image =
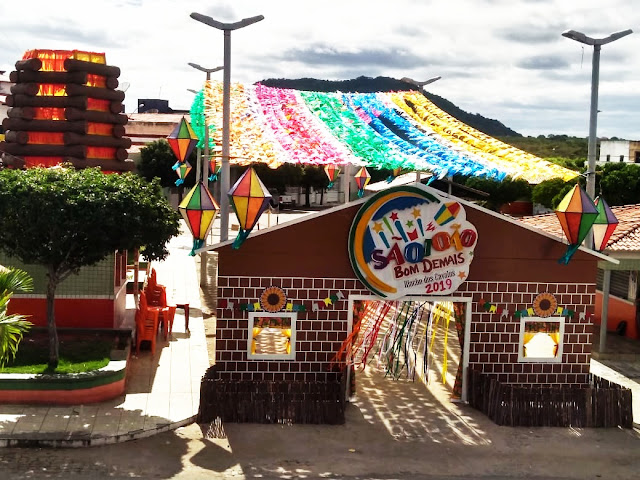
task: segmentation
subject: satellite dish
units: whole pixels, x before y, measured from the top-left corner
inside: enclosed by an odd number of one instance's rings
[[[122,82],[122,84],[120,86],[120,90],[124,92],[126,92],[130,86],[130,82]]]

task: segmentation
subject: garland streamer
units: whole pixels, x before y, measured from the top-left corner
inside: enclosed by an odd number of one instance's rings
[[[230,162],[245,165],[254,162],[264,162],[274,169],[285,162],[323,165],[332,164],[349,164],[376,168],[432,171],[435,179],[457,174],[500,179],[507,177],[524,179],[533,184],[553,178],[560,178],[566,181],[576,177],[578,173],[548,162],[495,139],[464,124],[437,107],[419,92],[325,93],[273,88],[261,85],[245,86],[234,83],[231,88]],[[205,114],[210,125],[212,142],[220,143],[222,120],[222,82],[207,82],[203,91],[197,95],[192,106],[192,122],[199,133]]]

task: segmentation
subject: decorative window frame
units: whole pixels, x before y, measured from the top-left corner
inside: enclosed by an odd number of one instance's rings
[[[274,313],[266,312],[249,312],[248,319],[247,356],[248,360],[294,360],[296,352],[297,312],[278,312]],[[264,317],[287,318],[291,318],[290,353],[280,354],[256,354],[252,353],[252,345],[254,322],[256,318],[266,318]]]
[[[564,342],[564,337],[565,317],[521,317],[520,321],[520,325],[518,345],[518,363],[561,363],[562,359]],[[558,348],[556,356],[552,358],[548,357],[524,357],[524,342],[525,326],[527,322],[557,322],[559,325],[559,339]]]

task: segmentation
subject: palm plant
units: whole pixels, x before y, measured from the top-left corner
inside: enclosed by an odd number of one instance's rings
[[[25,320],[25,316],[17,314],[8,314],[8,304],[14,292],[28,292],[33,290],[33,280],[27,273],[22,270],[13,268],[9,269],[0,265],[0,367],[4,366],[8,360],[15,358],[18,346],[24,334],[29,330],[32,325],[29,321]]]

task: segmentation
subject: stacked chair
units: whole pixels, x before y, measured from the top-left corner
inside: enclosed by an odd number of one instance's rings
[[[157,283],[156,271],[152,268],[144,289],[140,294],[139,304],[136,313],[136,350],[138,354],[141,341],[150,341],[152,354],[155,354],[155,349],[157,334],[161,323],[165,341],[172,331],[172,327],[176,309],[175,305],[167,305],[166,286]]]

